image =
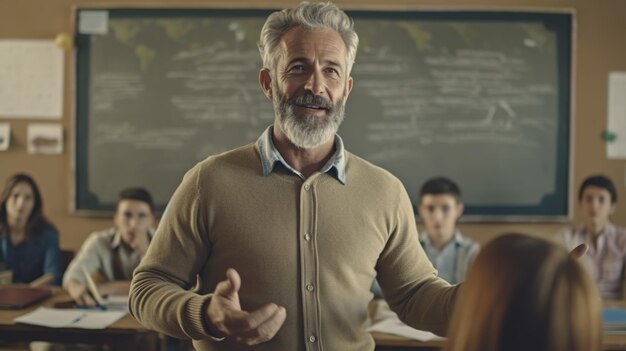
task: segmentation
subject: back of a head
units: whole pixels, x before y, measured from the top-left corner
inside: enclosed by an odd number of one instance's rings
[[[130,188],[126,188],[121,191],[118,197],[117,205],[123,200],[133,200],[140,201],[145,203],[149,206],[152,213],[155,211],[155,207],[153,199],[150,193],[146,189],[139,187],[134,187]]]
[[[460,292],[451,323],[445,351],[520,351],[525,350],[548,351],[596,351],[600,349],[600,316],[601,302],[596,287],[580,263],[563,248],[546,240],[520,234],[505,234],[488,243],[476,259]]]

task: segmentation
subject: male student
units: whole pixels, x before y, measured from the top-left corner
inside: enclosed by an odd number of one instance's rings
[[[92,306],[96,303],[88,291],[84,269],[91,275],[101,294],[128,294],[133,271],[147,251],[153,232],[152,227],[154,220],[154,205],[152,197],[148,191],[142,188],[128,188],[121,191],[118,198],[114,219],[114,227],[93,233],[86,239],[77,255],[70,264],[63,278],[63,286],[77,304]]]
[[[617,201],[617,191],[612,181],[603,175],[594,175],[585,179],[579,188],[578,197],[580,208],[584,223],[582,226],[568,228],[560,233],[561,238],[566,246],[570,249],[582,243],[586,243],[589,247],[587,254],[581,257],[581,261],[597,284],[600,294],[604,300],[624,299],[624,288],[626,253],[626,228],[617,227],[610,222],[610,216],[615,212]]]
[[[420,242],[427,256],[437,270],[439,276],[452,284],[456,284],[464,280],[469,267],[478,253],[480,248],[479,244],[468,238],[464,237],[456,227],[456,222],[463,212],[464,206],[461,200],[461,192],[458,186],[450,179],[443,177],[436,177],[426,181],[421,188],[418,208],[419,214],[424,223],[425,230],[420,232]]]
[[[188,172],[171,199],[148,251],[133,276],[129,304],[132,315],[149,328],[178,337],[192,339],[196,350],[248,350],[252,344],[255,350],[332,350],[351,351],[374,350],[374,341],[365,328],[372,280],[377,276],[387,302],[405,323],[418,328],[445,334],[457,289],[439,277],[420,246],[412,207],[402,183],[393,175],[348,152],[336,132],[344,116],[345,104],[353,84],[350,73],[356,54],[358,38],[350,18],[332,3],[305,3],[271,14],[262,29],[259,47],[263,61],[259,76],[261,90],[274,105],[275,119],[256,142],[203,160]]]

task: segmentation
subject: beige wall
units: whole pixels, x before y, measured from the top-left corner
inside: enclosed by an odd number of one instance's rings
[[[336,3],[345,8],[363,9],[390,8],[397,9],[426,7],[499,8],[531,8],[535,9],[568,8],[575,10],[577,27],[575,63],[575,81],[572,179],[576,187],[588,174],[600,172],[610,176],[617,184],[620,197],[626,200],[625,175],[626,163],[622,160],[607,160],[601,133],[606,127],[607,99],[607,76],[609,71],[626,71],[626,46],[623,38],[626,33],[626,0],[489,0],[477,1],[449,0],[393,0],[361,1],[343,0]],[[28,172],[34,176],[42,189],[46,213],[60,229],[62,248],[78,249],[87,234],[95,230],[109,226],[111,222],[109,218],[78,216],[71,212],[72,181],[73,99],[71,82],[73,65],[69,52],[66,56],[66,73],[63,116],[61,120],[65,131],[64,154],[55,156],[28,155],[26,151],[26,124],[38,120],[1,120],[12,124],[12,143],[9,151],[0,152],[0,182],[4,182],[12,174],[19,171]],[[110,1],[58,0],[1,0],[0,5],[0,39],[8,38],[21,39],[52,39],[59,32],[72,33],[72,8],[76,5],[93,5],[114,6],[122,4],[151,5],[155,1]],[[466,234],[484,242],[505,231],[526,231],[549,237],[566,223],[468,223],[460,226]],[[191,7],[260,7],[270,5],[280,7],[295,1],[239,1],[196,1],[183,3]],[[614,215],[614,222],[620,225],[626,225],[626,203]],[[159,6],[181,6],[182,0],[174,2],[160,1]],[[579,223],[578,206],[575,206],[573,222]]]

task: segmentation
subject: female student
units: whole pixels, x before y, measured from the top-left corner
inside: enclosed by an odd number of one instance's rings
[[[562,247],[545,240],[519,234],[505,234],[488,243],[477,257],[460,292],[448,335],[447,351],[520,351],[525,350],[548,351],[599,351],[601,344],[601,324],[600,319],[601,301],[593,282],[579,262]]]
[[[53,224],[44,217],[42,209],[42,199],[38,188],[35,182],[30,176],[23,174],[16,174],[9,179],[5,186],[0,199],[0,263],[7,269],[12,270],[12,283],[29,283],[45,274],[50,274],[52,277],[51,284],[59,285],[61,281],[58,234]]]

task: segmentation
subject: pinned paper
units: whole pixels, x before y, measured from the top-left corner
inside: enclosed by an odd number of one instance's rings
[[[27,148],[29,153],[34,154],[61,154],[63,151],[63,132],[61,124],[30,124],[28,127],[27,134],[28,146]]]
[[[38,118],[61,119],[63,105],[63,84],[64,52],[51,40],[10,40],[0,40],[0,118]]]
[[[79,10],[78,27],[78,32],[81,34],[89,34],[93,35],[95,34],[106,35],[108,32],[108,11],[104,10]]]
[[[608,158],[613,159],[626,159],[626,72],[610,72],[609,77],[608,107],[607,128],[606,135],[611,136],[610,140],[606,140],[607,154]]]
[[[10,143],[10,124],[8,123],[0,123],[0,151],[4,151],[8,150]]]

